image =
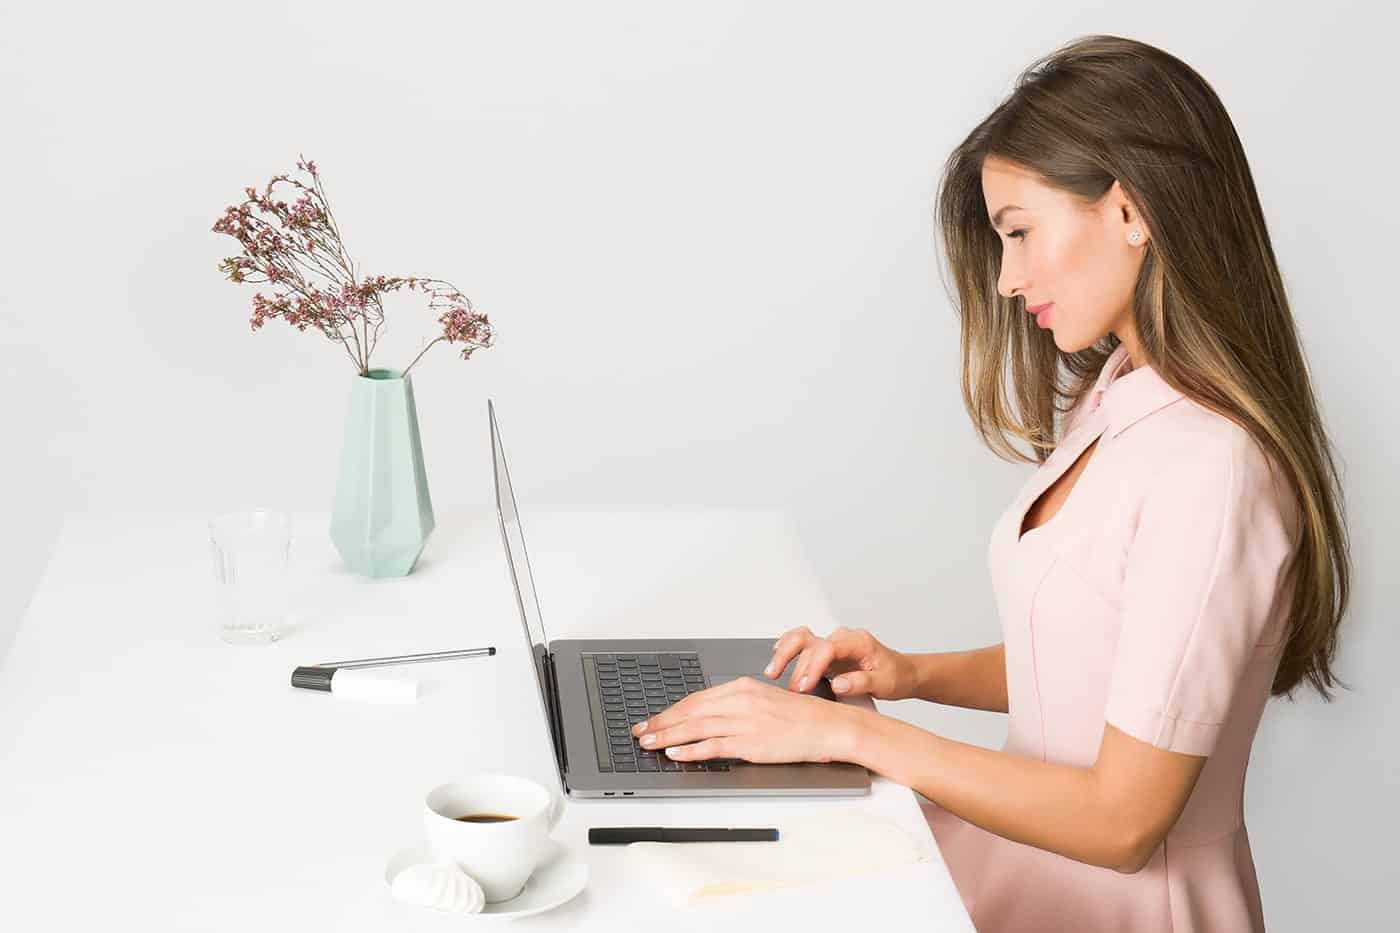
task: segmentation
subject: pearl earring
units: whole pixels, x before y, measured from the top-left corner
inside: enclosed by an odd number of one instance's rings
[[[1129,234],[1129,242],[1136,245],[1142,236],[1141,231],[1135,230]]]

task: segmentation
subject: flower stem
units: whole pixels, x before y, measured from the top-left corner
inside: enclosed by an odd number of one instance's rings
[[[440,336],[431,341],[424,347],[403,372],[402,376],[407,376],[409,371],[430,347],[444,338]]]

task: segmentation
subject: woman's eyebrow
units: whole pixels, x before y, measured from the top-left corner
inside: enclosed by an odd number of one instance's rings
[[[1001,226],[1003,215],[1012,210],[1025,210],[1018,205],[1010,204],[1002,207],[996,212],[992,219],[993,228]]]

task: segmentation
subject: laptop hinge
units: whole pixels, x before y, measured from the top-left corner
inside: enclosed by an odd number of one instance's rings
[[[554,741],[558,769],[561,776],[567,774],[567,751],[565,746],[563,721],[556,670],[551,652],[546,649],[543,655],[546,671],[545,681],[548,686],[550,720],[549,725]]]

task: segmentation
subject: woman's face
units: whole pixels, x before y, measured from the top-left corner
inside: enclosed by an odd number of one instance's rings
[[[1027,309],[1053,302],[1047,314],[1038,315],[1037,322],[1050,329],[1058,349],[1071,353],[1090,346],[1112,331],[1126,345],[1136,364],[1137,342],[1131,314],[1132,293],[1150,233],[1116,181],[1096,206],[1085,209],[1065,193],[1044,184],[1032,172],[1004,160],[988,156],[982,167],[982,185],[989,217],[1002,240],[1002,259],[997,291],[1006,298],[1021,296]],[[1134,230],[1142,233],[1135,243],[1128,238]]]

